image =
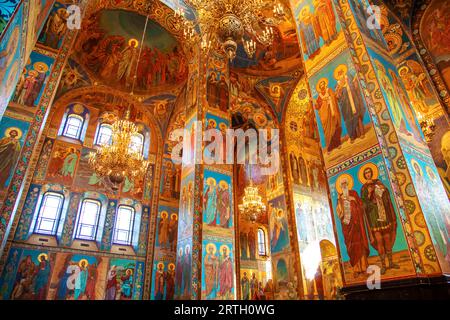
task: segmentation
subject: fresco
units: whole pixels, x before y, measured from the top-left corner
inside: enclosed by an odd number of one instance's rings
[[[407,165],[410,171],[419,201],[437,254],[437,257],[444,272],[450,271],[450,204],[449,199],[440,181],[438,172],[430,159],[419,155],[416,151],[415,154],[404,153]]]
[[[163,261],[159,261],[155,260],[153,273],[152,278],[152,283],[151,298],[154,300],[173,300],[175,293],[175,279],[176,275],[175,268],[175,264],[171,262]]]
[[[171,158],[166,158],[163,163],[163,170],[161,182],[160,194],[162,198],[171,199],[179,199],[180,195],[181,179],[181,165],[175,165]]]
[[[12,175],[15,168],[30,125],[28,122],[23,121],[7,117],[4,116],[1,120],[0,125],[0,191],[5,189],[9,186]]]
[[[449,54],[450,50],[450,26],[448,23],[448,17],[450,14],[450,3],[447,1],[433,0],[426,10],[423,16],[420,26],[420,34],[423,42],[431,55],[445,82],[448,88],[450,88],[450,58]]]
[[[231,176],[204,169],[204,175],[203,206],[203,223],[210,227],[219,227],[227,229],[233,227],[233,213]]]
[[[278,253],[283,251],[289,248],[289,240],[288,219],[287,217],[288,213],[286,207],[285,197],[286,196],[282,195],[274,199],[269,200],[267,209],[269,218],[270,241],[271,253]]]
[[[266,47],[258,43],[253,58],[248,57],[241,42],[238,44],[236,58],[231,62],[230,67],[238,72],[245,73],[251,75],[276,75],[288,72],[300,67],[301,63],[301,58],[299,54],[297,35],[295,31],[294,22],[291,20],[289,12],[286,18],[282,20],[280,24],[272,28],[274,32],[274,40],[272,45]],[[270,16],[273,12],[267,12]]]
[[[397,68],[385,58],[369,48],[368,49],[369,54],[373,57],[375,66],[375,71],[380,83],[382,92],[388,107],[392,121],[400,139],[401,139],[405,142],[418,146],[425,146],[424,138],[412,109],[406,90],[404,87],[397,74]]]
[[[60,97],[65,93],[71,90],[79,88],[85,86],[89,86],[92,84],[90,79],[88,75],[84,69],[78,63],[73,60],[69,58],[67,63],[63,71],[62,77],[56,95],[56,99]]]
[[[334,165],[346,159],[349,154],[355,154],[364,150],[371,146],[378,144],[365,103],[360,85],[348,51],[345,51],[310,78],[310,84],[313,101],[325,163],[327,167]]]
[[[17,103],[29,107],[36,107],[39,102],[51,71],[52,65],[54,63],[54,59],[38,53],[36,52],[32,52],[29,58],[29,62],[23,70],[18,83],[14,94],[11,100]]]
[[[171,207],[159,205],[157,220],[157,224],[155,242],[155,247],[160,249],[170,251],[176,253],[177,240],[178,224],[178,208]]]
[[[202,297],[208,300],[213,300],[218,299],[227,300],[234,299],[234,283],[235,279],[234,268],[234,257],[231,243],[227,243],[205,240],[203,241],[202,266]]]
[[[31,0],[29,6],[28,22],[28,26],[25,53],[25,57],[29,57],[30,54],[44,25],[45,20],[46,20],[55,1],[53,0]]]
[[[334,52],[345,41],[341,26],[338,20],[334,6],[331,0],[290,0],[293,13],[297,23],[297,32],[299,36],[304,61],[307,72],[315,65],[325,60],[325,58]]]
[[[239,281],[241,292],[241,300],[273,300],[273,280],[271,279],[267,280],[267,273],[263,271],[252,269],[248,269],[241,267],[240,270],[240,281]]]
[[[47,251],[43,250],[32,250],[17,248],[13,247],[10,251],[0,282],[0,296],[2,299],[21,300],[45,300],[49,289],[50,277],[54,267],[55,253],[51,254]]]
[[[47,180],[50,181],[62,183],[66,185],[72,185],[74,180],[77,167],[78,163],[80,159],[80,151],[78,146],[57,141],[54,146],[47,170]]]
[[[329,178],[334,215],[335,224],[346,283],[364,282],[367,276],[366,270],[369,265],[379,265],[382,279],[415,274],[408,251],[408,247],[402,229],[393,197],[388,176],[381,156],[379,155],[369,160],[358,164],[344,172]]]
[[[193,199],[194,185],[194,172],[190,172],[187,176],[182,178],[181,189],[179,213],[178,228],[178,238],[183,239],[187,238],[192,235],[192,231],[194,208]]]
[[[155,86],[164,86],[177,84],[185,80],[187,75],[187,67],[179,47],[174,37],[158,24],[150,19],[147,30],[143,45],[140,43],[145,23],[145,17],[131,12],[119,10],[105,10],[94,13],[85,19],[86,30],[78,36],[75,57],[91,74],[96,74],[101,81],[113,87],[129,91],[133,83],[133,78],[137,67],[137,78],[135,84],[136,91],[143,92]],[[139,65],[137,60],[141,45],[142,49]]]
[[[192,247],[192,238],[178,240],[177,247],[177,252],[175,280],[175,296],[180,299],[190,299],[191,292],[192,286]]]
[[[2,37],[0,44],[0,114],[2,116],[13,93],[16,84],[17,84],[21,67],[20,63],[21,57],[21,49],[23,46],[22,42],[23,18],[23,5],[20,5],[17,10],[13,20],[11,20],[8,28]]]
[[[11,18],[13,15],[18,3],[21,1],[17,0],[9,0],[7,1],[2,1],[0,4],[0,37],[3,32],[8,22]]]
[[[47,20],[38,38],[37,42],[47,47],[52,49],[57,50],[61,47],[63,40],[67,30],[67,19],[69,15],[66,9],[66,5],[56,2],[51,10]]]
[[[109,266],[106,277],[105,296],[105,300],[138,300],[142,299],[142,287],[144,276],[144,262],[137,262],[133,260],[119,259],[111,259],[109,262]]]
[[[222,74],[220,70],[210,70],[207,78],[206,93],[206,97],[210,108],[216,108],[226,113],[228,109],[229,99],[229,86],[226,80],[227,76]]]
[[[366,0],[350,0],[349,2],[354,15],[356,23],[359,29],[362,33],[365,36],[384,46],[385,46],[385,42],[381,28],[377,28],[369,29],[367,25],[370,20],[370,16],[376,14],[369,8],[371,4]],[[371,12],[370,14],[367,12]]]

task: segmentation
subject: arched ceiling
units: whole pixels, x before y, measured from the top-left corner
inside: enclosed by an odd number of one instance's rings
[[[186,81],[188,71],[185,57],[179,43],[172,34],[171,34],[158,23],[152,20],[148,21],[147,28],[142,47],[139,46],[141,42],[146,20],[145,16],[131,11],[116,9],[105,9],[93,13],[87,17],[88,22],[82,30],[78,37],[72,59],[77,62],[93,81],[126,92],[131,92],[133,84],[135,94],[146,95],[150,92],[165,92],[170,91]],[[136,80],[132,79],[136,73]]]

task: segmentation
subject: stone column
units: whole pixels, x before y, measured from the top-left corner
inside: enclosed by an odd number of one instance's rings
[[[446,250],[443,244],[448,243],[448,221],[442,212],[450,212],[450,206],[424,138],[413,113],[402,82],[388,53],[385,40],[380,29],[368,27],[367,21],[373,18],[366,14],[368,1],[338,0],[290,0],[296,21],[310,94],[315,111],[332,201],[334,226],[338,239],[338,247],[343,271],[344,287],[361,285],[365,288],[367,282],[373,283],[379,272],[382,287],[391,281],[401,278],[414,278],[441,274],[449,269],[449,263],[445,260]]]

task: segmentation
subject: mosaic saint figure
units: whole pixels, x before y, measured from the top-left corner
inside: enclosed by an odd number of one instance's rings
[[[165,291],[165,279],[164,264],[162,263],[158,263],[157,268],[155,275],[155,285],[154,294],[155,300],[163,300]]]
[[[191,259],[192,259],[190,251],[190,246],[186,245],[184,254],[183,267],[182,265],[183,284],[182,289],[183,287],[182,293],[185,297],[189,296],[191,291]]]
[[[216,252],[217,248],[213,243],[209,243],[206,247],[206,255],[204,259],[205,284],[205,292],[207,299],[213,299],[217,297],[218,281],[218,257],[216,256]]]
[[[364,224],[364,210],[363,203],[357,192],[352,189],[353,185],[353,179],[350,175],[344,174],[337,179],[336,186],[338,193],[337,213],[341,223],[344,240],[348,255],[350,258],[350,263],[353,269],[355,278],[366,272],[368,264],[367,260],[369,253],[368,241]]]
[[[44,39],[43,44],[54,49],[58,48],[60,40],[64,35],[67,29],[67,25],[66,20],[67,22],[68,13],[65,8],[59,8],[56,12],[52,13],[48,20],[44,30],[43,31]]]
[[[114,264],[108,272],[107,278],[106,291],[105,300],[115,300],[117,287],[117,270],[115,265]]]
[[[233,264],[229,255],[229,248],[224,244],[221,248],[221,253],[219,261],[219,268],[218,272],[219,284],[220,289],[219,294],[222,298],[228,299],[232,298],[230,296],[233,286]]]
[[[365,220],[371,245],[377,250],[381,261],[381,273],[384,274],[387,268],[399,269],[399,266],[393,262],[392,250],[396,237],[397,223],[396,216],[389,192],[386,186],[377,178],[378,174],[378,168],[373,164],[369,164],[362,167],[360,171],[360,180],[364,183],[361,189],[361,197],[364,207]],[[386,267],[385,260],[387,255],[389,265]]]
[[[348,134],[350,138],[350,143],[353,143],[355,139],[364,137],[364,133],[363,118],[365,113],[365,109],[357,77],[349,78],[348,69],[346,65],[342,64],[337,67],[334,72],[334,77],[337,81],[335,92],[340,111],[341,111]]]
[[[248,233],[248,239],[249,255],[251,260],[257,259],[256,258],[256,240],[255,233],[253,228],[250,228],[249,232]]]
[[[168,214],[166,211],[162,211],[161,214],[159,225],[158,239],[159,245],[162,248],[166,248],[168,242],[169,234],[169,223]]]
[[[252,273],[252,276],[250,280],[250,300],[255,300],[256,295],[258,290],[258,280],[255,273]]]
[[[299,175],[298,160],[294,153],[292,151],[289,156],[290,165],[292,177],[293,177],[294,183],[299,184]]]
[[[26,298],[27,293],[29,295],[32,291],[33,278],[35,273],[36,267],[30,255],[27,255],[19,264],[18,270],[17,270],[15,282],[13,290],[11,294],[11,300]]]
[[[250,283],[246,272],[244,272],[241,281],[242,296],[243,300],[250,300]]]
[[[317,22],[318,28],[320,30],[320,34],[325,44],[328,45],[337,38],[336,19],[334,12],[333,5],[331,1],[327,0],[314,0],[313,2],[315,9],[315,18]]]
[[[78,155],[75,148],[69,148],[66,153],[64,157],[64,160],[63,165],[60,172],[63,178],[68,177],[73,178],[78,158]]]
[[[246,260],[247,258],[247,254],[248,242],[247,233],[243,231],[241,231],[240,234],[240,239],[241,255],[241,259]]]
[[[304,6],[301,11],[298,19],[300,26],[300,34],[303,51],[303,53],[307,55],[310,59],[314,57],[316,53],[320,52],[319,35],[317,32],[316,23],[315,17],[310,13],[310,6]]]
[[[225,180],[219,182],[217,190],[217,211],[219,218],[219,225],[224,228],[229,228],[231,224],[231,206],[230,202],[231,196],[228,184]]]
[[[170,250],[174,252],[176,251],[177,240],[178,226],[178,219],[177,214],[173,213],[172,212],[168,228]]]
[[[39,263],[37,269],[36,275],[34,281],[34,287],[35,299],[40,300],[45,300],[45,296],[47,292],[47,286],[49,281],[51,270],[50,263],[47,258],[49,257],[45,254],[42,254],[38,256]]]
[[[0,190],[4,187],[10,175],[11,171],[15,165],[18,159],[20,152],[21,147],[19,140],[22,134],[21,130],[17,128],[8,128],[5,132],[5,136],[0,141]]]
[[[325,146],[328,153],[341,146],[341,135],[342,129],[341,118],[341,114],[339,110],[337,101],[334,93],[328,86],[328,79],[323,78],[318,81],[317,88],[318,96],[315,102],[315,108],[318,112],[323,128],[325,140]]]
[[[173,300],[174,296],[175,288],[175,265],[172,263],[170,263],[168,267],[169,270],[167,271],[166,276],[166,300]]]
[[[205,218],[205,222],[210,225],[216,225],[217,213],[217,195],[216,180],[213,178],[208,178],[205,185],[205,189],[203,195],[203,211]]]

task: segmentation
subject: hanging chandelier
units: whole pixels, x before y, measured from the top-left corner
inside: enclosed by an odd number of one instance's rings
[[[432,117],[428,117],[423,114],[419,112],[417,117],[421,128],[426,140],[427,143],[431,142],[435,134],[436,128],[436,126]]]
[[[123,181],[127,178],[130,180],[146,174],[149,164],[144,158],[139,150],[135,150],[132,146],[132,137],[138,133],[138,129],[134,123],[129,120],[130,112],[128,108],[124,119],[115,121],[112,126],[112,133],[111,144],[106,143],[102,145],[94,152],[89,153],[88,163],[97,175],[101,177],[107,177],[112,184],[113,190],[118,190]]]
[[[266,205],[262,202],[262,198],[259,194],[258,187],[254,185],[251,179],[249,185],[244,190],[244,195],[242,199],[242,203],[238,205],[238,208],[242,216],[243,216],[249,220],[253,223],[257,220],[260,215],[266,210]]]
[[[140,176],[145,176],[149,165],[148,161],[144,159],[141,150],[136,150],[133,146],[132,137],[139,134],[138,128],[130,119],[130,107],[128,106],[124,119],[119,119],[112,124],[112,129],[111,144],[104,143],[94,152],[90,152],[88,158],[88,162],[91,167],[98,176],[108,178],[112,185],[112,190],[118,190],[121,184],[127,179],[131,181]],[[137,69],[139,65],[145,34],[148,24],[148,17],[147,15],[142,36],[140,48],[137,60],[136,67],[130,94],[132,97],[134,94],[134,88],[136,79]],[[137,42],[137,39],[131,39]]]
[[[238,45],[240,42],[249,58],[253,58],[256,51],[257,42],[267,47],[271,45],[274,39],[274,34],[273,27],[279,24],[283,21],[285,14],[283,6],[279,3],[274,4],[274,0],[186,0],[187,4],[194,8],[197,13],[197,19],[195,23],[184,22],[183,26],[185,39],[192,42],[200,41],[202,52],[207,54],[211,48],[217,48],[222,49],[231,62],[235,57]],[[175,16],[179,22],[183,22],[184,11],[178,8],[175,12]],[[273,17],[267,17],[266,11],[272,10]],[[201,34],[201,40],[195,35],[198,28]]]

